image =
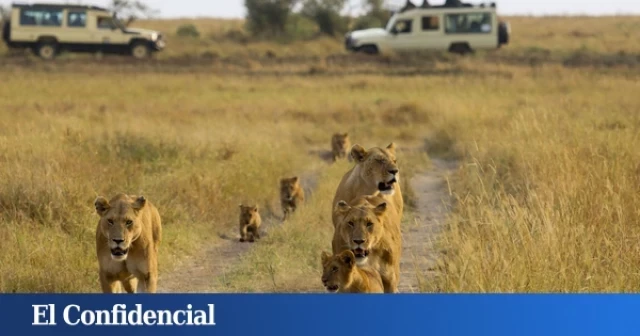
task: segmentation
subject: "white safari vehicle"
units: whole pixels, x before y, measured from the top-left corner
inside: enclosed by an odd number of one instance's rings
[[[441,50],[464,54],[479,49],[492,49],[499,48],[509,42],[510,29],[509,24],[498,20],[495,3],[474,6],[469,4],[419,7],[404,8],[393,15],[385,28],[376,28],[353,31],[347,34],[345,38],[345,46],[347,50],[374,54],[387,51],[431,50]]]
[[[140,59],[149,57],[153,52],[162,50],[165,46],[162,34],[155,31],[129,28],[124,26],[115,16],[106,9],[94,6],[88,6],[68,4],[18,4],[14,3],[11,10],[10,19],[4,23],[2,34],[3,39],[10,48],[30,48],[43,59],[52,59],[62,50],[77,52],[94,52],[128,54]]]

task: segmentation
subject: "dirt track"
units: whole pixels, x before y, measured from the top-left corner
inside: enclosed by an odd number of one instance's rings
[[[195,256],[185,260],[175,267],[175,271],[168,273],[160,274],[158,284],[158,293],[209,293],[224,292],[220,289],[226,284],[225,275],[241,262],[241,257],[260,241],[253,243],[238,243],[239,235],[236,225],[219,235],[223,241]],[[279,206],[274,209],[262,214],[261,236],[266,237],[269,229],[282,223],[282,219],[279,215]],[[311,195],[317,183],[317,176],[311,171],[300,175],[302,184],[305,188],[305,195]]]
[[[414,175],[410,182],[416,198],[416,215],[413,221],[403,227],[403,250],[401,260],[401,278],[399,292],[419,292],[422,283],[430,278],[437,255],[434,244],[436,236],[441,229],[447,213],[449,194],[445,176],[457,167],[457,163],[438,159],[432,159],[433,167]],[[222,292],[225,282],[225,274],[237,266],[241,259],[254,245],[250,243],[238,243],[238,234],[235,226],[220,236],[223,241],[195,256],[185,260],[173,272],[160,275],[158,293],[209,293]],[[271,210],[263,216],[263,232],[281,223],[280,210]],[[307,186],[305,191],[309,194],[317,184],[317,175],[312,172],[307,172],[301,175],[303,185]],[[317,291],[323,291],[320,286]]]
[[[401,279],[399,287],[399,292],[419,292],[424,283],[432,276],[438,254],[435,248],[435,240],[438,234],[442,229],[450,205],[449,201],[450,195],[446,179],[446,175],[452,172],[457,166],[457,162],[438,159],[432,159],[433,169],[414,175],[410,182],[416,198],[416,215],[413,222],[402,228],[403,240],[403,250],[401,260]]]

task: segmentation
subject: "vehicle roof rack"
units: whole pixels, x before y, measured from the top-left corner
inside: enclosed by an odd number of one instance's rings
[[[87,9],[92,10],[109,11],[107,8],[91,5],[67,4],[53,3],[31,3],[33,4],[26,3],[14,2],[11,7],[24,8],[53,8],[76,9]]]
[[[428,0],[423,0],[423,2],[420,6],[416,6],[411,0],[407,0],[405,4],[397,13],[400,13],[416,9],[430,9],[453,8],[486,8],[484,7],[496,8],[496,2],[483,3],[476,5],[469,3],[464,2],[460,0],[446,0],[445,4],[441,5],[430,5]]]

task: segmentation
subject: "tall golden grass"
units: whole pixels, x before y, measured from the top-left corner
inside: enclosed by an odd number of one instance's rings
[[[319,252],[330,247],[330,200],[341,176],[349,168],[349,163],[325,164],[320,157],[334,132],[349,131],[354,142],[370,147],[396,142],[401,147],[400,164],[408,177],[428,165],[428,156],[453,156],[461,163],[452,185],[456,202],[445,232],[439,239],[441,273],[422,290],[454,292],[481,291],[634,291],[638,284],[637,267],[638,156],[635,146],[638,130],[637,68],[631,63],[570,67],[559,64],[495,63],[490,55],[528,55],[546,47],[554,55],[581,52],[583,44],[595,55],[637,54],[637,41],[628,35],[637,18],[512,18],[514,37],[508,49],[466,58],[434,59],[409,71],[397,64],[301,61],[308,72],[285,72],[289,64],[264,64],[237,72],[217,72],[203,66],[192,71],[156,72],[151,68],[96,63],[76,69],[73,63],[0,66],[0,211],[0,292],[94,292],[99,290],[94,247],[96,216],[92,203],[96,196],[123,192],[143,194],[159,207],[165,229],[160,254],[160,272],[176,271],[180,261],[218,244],[221,235],[237,227],[237,203],[277,204],[279,177],[315,172],[316,184],[307,204],[286,224],[274,227],[223,279],[211,279],[212,286],[229,291],[319,291]],[[225,55],[247,55],[272,51],[277,55],[327,56],[341,51],[340,40],[328,39],[280,44],[265,42],[240,43],[209,38],[214,30],[235,29],[235,24],[198,20],[196,24],[212,31],[197,41],[173,37],[165,57],[210,51]],[[141,26],[177,28],[182,22],[139,22]],[[408,203],[415,197],[406,185]],[[411,207],[403,220],[412,221]]]
[[[635,145],[639,127],[637,111],[639,102],[632,93],[638,89],[638,81],[618,74],[548,68],[534,77],[511,80],[513,87],[508,88],[496,83],[500,89],[475,107],[451,112],[451,119],[457,120],[456,139],[465,149],[465,157],[454,185],[457,203],[441,245],[447,252],[441,264],[443,273],[430,290],[455,292],[635,292],[640,284],[638,248],[634,241],[640,232],[638,224],[639,198],[639,155]]]

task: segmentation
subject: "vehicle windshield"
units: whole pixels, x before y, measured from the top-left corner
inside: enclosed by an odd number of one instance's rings
[[[385,30],[389,32],[391,31],[395,23],[396,19],[396,14],[394,14],[389,20],[387,23]]]
[[[124,30],[126,29],[126,26],[118,19],[116,14],[114,14],[113,17],[113,21],[114,23],[119,29]]]

